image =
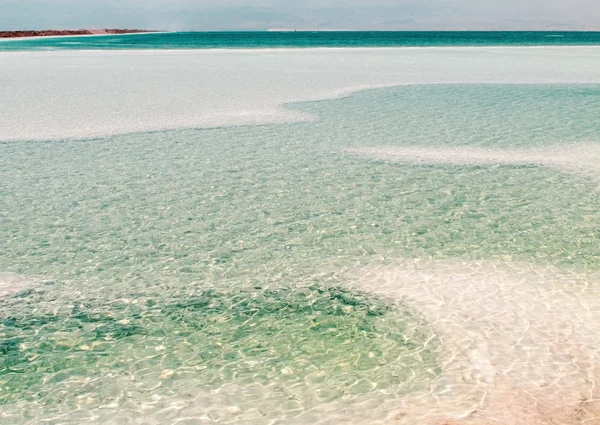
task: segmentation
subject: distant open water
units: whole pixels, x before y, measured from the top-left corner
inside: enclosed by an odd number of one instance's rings
[[[490,46],[591,45],[600,45],[600,32],[554,32],[476,31],[447,32],[442,31],[396,32],[381,31],[371,32],[260,32],[181,32],[94,36],[61,37],[0,40],[0,51],[104,49],[179,49],[248,48],[297,48],[320,47],[389,47],[410,46],[414,47],[433,46]]]

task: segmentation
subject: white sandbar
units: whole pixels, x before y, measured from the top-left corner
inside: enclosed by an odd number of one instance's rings
[[[387,48],[309,49],[156,51],[92,51],[0,52],[0,140],[32,140],[94,137],[113,134],[191,127],[203,127],[305,120],[311,117],[281,107],[286,103],[339,97],[359,90],[394,85],[440,83],[600,83],[600,47],[463,47],[459,48]]]
[[[26,277],[5,273],[0,273],[0,298],[7,296],[13,295],[30,288],[43,282],[42,278],[30,277]]]
[[[517,165],[539,165],[551,167],[566,171],[600,178],[600,143],[569,143],[541,148],[519,149],[508,149],[469,147],[430,147],[408,146],[388,146],[346,149],[347,152],[368,158],[379,160],[402,163],[429,164],[478,165],[510,164]]]
[[[450,261],[402,260],[393,266],[358,270],[356,276],[360,287],[374,293],[404,300],[422,313],[442,340],[444,372],[441,379],[432,384],[430,391],[398,401],[395,423],[448,425],[463,424],[484,425],[501,424],[505,425],[598,424],[600,418],[600,275],[582,270],[564,270],[527,264],[484,261]]]

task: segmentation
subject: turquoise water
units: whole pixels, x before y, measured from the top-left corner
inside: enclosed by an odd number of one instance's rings
[[[547,45],[551,46],[600,45],[600,32],[543,32],[497,31],[477,32],[469,31],[455,32],[433,31],[411,32],[349,32],[184,32],[124,35],[90,36],[51,38],[0,40],[0,51],[44,50],[117,49],[197,49],[220,48],[265,48],[340,47],[392,47],[413,46],[417,47],[438,46],[532,46]]]
[[[397,258],[517,262],[590,271],[600,271],[600,196],[598,175],[537,164],[434,164],[369,159],[348,150],[384,146],[418,146],[424,148],[474,147],[511,150],[530,149],[551,155],[553,148],[600,145],[600,85],[422,85],[366,91],[344,99],[288,106],[320,117],[316,122],[129,134],[82,141],[0,143],[0,270],[22,276],[41,276],[44,283],[0,301],[0,404],[4,423],[174,423],[184,417],[206,418],[192,423],[308,423],[320,407],[342,402],[351,416],[364,409],[372,417],[386,417],[390,408],[387,402],[443,384],[444,341],[421,313],[404,301],[360,291],[351,270],[393,264]]]

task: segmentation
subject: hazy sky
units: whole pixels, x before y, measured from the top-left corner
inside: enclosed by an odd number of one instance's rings
[[[0,29],[85,28],[127,27],[178,30],[217,30],[281,28],[318,29],[486,29],[600,28],[600,0],[303,0],[78,0],[0,0]]]

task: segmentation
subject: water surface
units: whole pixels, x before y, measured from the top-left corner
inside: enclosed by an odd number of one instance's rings
[[[581,418],[595,417],[599,321],[597,273],[600,269],[600,201],[597,168],[589,167],[588,157],[574,155],[566,168],[550,160],[557,150],[595,149],[600,142],[600,85],[472,85],[409,86],[368,91],[343,99],[293,105],[289,108],[319,117],[313,122],[137,133],[84,140],[6,142],[0,148],[0,280],[32,279],[28,289],[0,298],[0,418],[6,424],[147,423],[407,423],[467,419],[488,424],[501,409],[493,400],[507,400],[503,384],[520,391],[511,420],[527,418],[523,394],[535,392],[543,405],[559,405],[563,414],[586,402]],[[423,161],[423,151],[437,158],[448,148],[502,151],[501,160]],[[368,150],[408,147],[422,151],[398,157],[370,155]],[[524,352],[532,354],[531,367],[522,364]],[[514,349],[506,349],[498,335],[505,335]]]

